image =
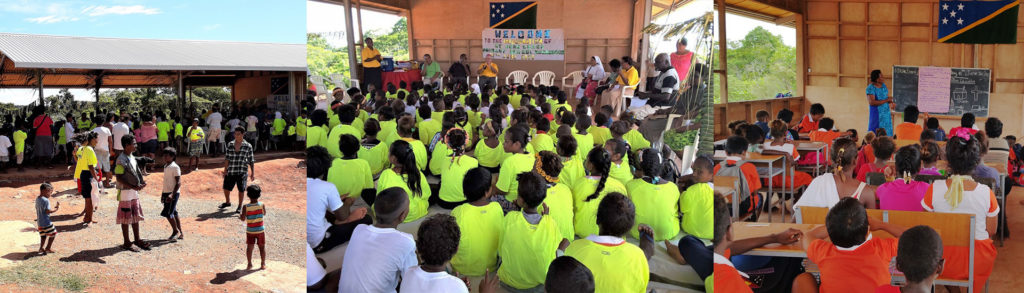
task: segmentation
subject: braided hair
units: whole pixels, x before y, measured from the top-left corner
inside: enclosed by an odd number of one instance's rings
[[[550,185],[558,182],[560,173],[563,167],[562,161],[558,155],[550,151],[542,151],[537,154],[536,163],[534,169],[535,172],[543,176]]]
[[[397,140],[390,146],[390,156],[394,158],[395,168],[398,168],[400,173],[406,176],[407,186],[412,192],[413,195],[418,197],[422,196],[422,192],[420,184],[420,171],[417,169],[415,155],[409,142],[402,140]]]
[[[597,198],[602,190],[604,189],[606,182],[609,176],[610,170],[611,160],[609,152],[603,148],[598,148],[594,147],[589,153],[587,157],[587,161],[591,166],[591,173],[596,173],[601,176],[597,187],[593,194],[586,197],[585,202],[588,202]]]
[[[445,142],[448,147],[453,152],[452,159],[453,163],[455,159],[461,157],[465,153],[465,149],[467,144],[468,135],[466,131],[460,128],[453,128],[446,132],[445,137]]]
[[[640,158],[639,166],[643,173],[643,180],[653,184],[658,184],[668,182],[666,181],[661,181],[661,175],[663,174],[664,160],[662,154],[658,150],[651,148],[640,150],[642,154]]]

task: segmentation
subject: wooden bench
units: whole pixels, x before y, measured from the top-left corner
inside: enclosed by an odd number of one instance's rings
[[[952,246],[969,247],[969,277],[965,280],[945,279],[941,278],[935,281],[935,285],[944,285],[964,287],[968,287],[968,292],[974,292],[973,283],[975,270],[974,265],[975,243],[974,238],[975,232],[975,218],[973,214],[964,214],[925,212],[895,211],[870,209],[866,211],[869,217],[880,219],[884,222],[894,224],[908,228],[920,225],[926,225],[934,229],[942,238],[944,246],[948,247]],[[801,218],[797,220],[802,224],[824,224],[828,209],[820,207],[801,207]],[[872,232],[874,237],[891,238],[895,236],[880,230]],[[900,283],[905,280],[901,273],[893,272],[892,284]]]

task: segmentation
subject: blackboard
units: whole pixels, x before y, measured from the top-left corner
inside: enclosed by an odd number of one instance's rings
[[[972,113],[977,117],[983,117],[988,116],[989,100],[991,85],[991,70],[979,68],[951,68],[950,95],[950,111],[946,113],[930,113],[937,115],[960,116],[966,113]],[[893,98],[896,105],[896,111],[901,112],[907,105],[917,105],[918,97],[918,66],[893,66],[893,73],[891,89]]]

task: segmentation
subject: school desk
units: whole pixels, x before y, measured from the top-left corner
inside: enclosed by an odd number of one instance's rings
[[[815,153],[826,152],[827,144],[822,142],[802,141],[796,141],[796,150],[803,156],[809,153]],[[820,175],[822,169],[821,162],[816,160],[815,165],[813,170],[814,174],[814,178]]]
[[[737,185],[739,182],[739,178],[735,176],[715,176],[713,180],[714,192],[724,195],[726,202],[733,205],[732,214],[732,218],[735,220],[738,216],[738,189]]]
[[[771,183],[771,178],[778,175],[783,175],[783,183],[788,178],[790,190],[786,190],[785,185],[782,189],[782,192],[792,194],[795,192],[793,181],[794,178],[785,171],[789,169],[787,166],[788,161],[784,155],[764,155],[757,153],[747,152],[744,161],[754,164],[757,168],[758,172],[758,178],[765,179],[767,188],[758,191],[767,191],[768,196],[763,201],[770,204],[771,197],[775,194],[774,188]],[[726,155],[724,151],[715,151],[713,161],[720,162],[726,160]],[[785,222],[786,216],[784,209],[782,212],[782,221]],[[734,210],[738,209],[738,203],[734,203]],[[781,169],[774,167],[781,162]],[[770,223],[772,216],[770,212],[768,216]]]

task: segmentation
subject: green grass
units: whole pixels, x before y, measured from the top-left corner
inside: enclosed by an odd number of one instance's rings
[[[60,269],[55,269],[47,267],[41,262],[28,261],[25,263],[0,270],[0,283],[13,283],[21,285],[34,285],[62,289],[70,291],[84,291],[89,285],[88,277],[72,273],[65,272]]]

